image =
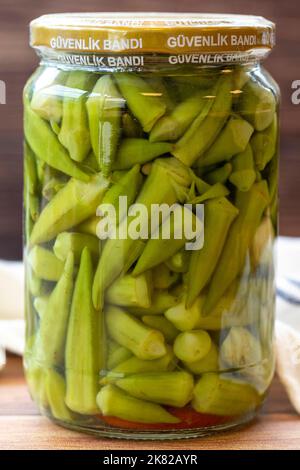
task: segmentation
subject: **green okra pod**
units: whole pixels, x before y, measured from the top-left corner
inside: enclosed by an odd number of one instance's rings
[[[42,316],[39,329],[34,353],[37,362],[43,364],[43,367],[61,366],[64,362],[64,353],[65,341],[69,316],[71,298],[73,286],[74,255],[70,253],[66,261],[63,273],[49,297],[47,307]]]
[[[96,237],[91,235],[74,232],[62,232],[58,234],[53,247],[53,250],[57,258],[65,262],[69,252],[72,251],[74,255],[74,261],[77,265],[80,261],[81,255],[84,248],[88,248],[93,260],[97,260],[101,249],[101,245],[99,239]]]
[[[253,154],[252,149],[250,144],[248,144],[245,150],[235,156],[232,160],[232,164],[233,170],[228,180],[241,191],[249,191],[251,187],[257,178],[256,171],[254,164]]]
[[[249,169],[238,170],[233,172],[230,177],[230,181],[233,185],[237,187],[238,190],[243,191],[249,191],[249,190],[255,181],[257,181],[257,177],[256,173],[254,169],[249,168]]]
[[[39,90],[34,93],[30,104],[33,111],[37,113],[42,119],[48,120],[51,126],[60,123],[62,116],[62,97],[58,95],[61,94],[64,88],[62,87],[54,85]]]
[[[217,266],[212,277],[204,308],[205,313],[210,312],[230,285],[241,272],[243,268],[248,250],[263,213],[269,202],[269,194],[266,180],[260,182],[254,183],[249,191],[245,192],[238,191],[236,199],[236,206],[240,213],[233,223],[228,233],[227,239]]]
[[[45,409],[49,407],[48,397],[47,395],[45,383],[45,372],[43,368],[37,365],[31,365],[26,371],[26,378],[31,396],[36,402],[39,406]]]
[[[110,204],[114,206],[116,213],[116,220],[120,221],[126,216],[126,212],[120,207],[120,197],[127,197],[127,205],[130,206],[134,202],[141,187],[143,179],[140,170],[140,165],[136,164],[129,170],[123,173],[116,183],[111,186],[104,196],[102,203],[105,204]]]
[[[141,321],[117,307],[109,306],[105,312],[106,324],[108,332],[112,339],[128,349],[138,358],[146,360],[156,359],[162,357],[166,352],[166,347],[164,342],[164,338],[161,332],[157,331],[146,326]]]
[[[71,412],[66,405],[65,401],[66,389],[66,385],[63,376],[54,370],[49,368],[45,373],[45,389],[49,406],[51,411],[52,416],[57,419],[65,421],[72,421],[72,416]]]
[[[209,173],[205,174],[205,179],[209,184],[213,185],[217,183],[225,184],[229,177],[232,171],[232,164],[228,162],[229,163],[226,163],[222,166],[216,169],[209,172]]]
[[[24,144],[24,175],[25,179],[24,183],[27,190],[28,190],[29,194],[33,195],[36,194],[38,187],[38,179],[36,163],[36,158],[33,152],[26,142]]]
[[[176,365],[176,359],[173,352],[171,347],[167,345],[167,351],[165,355],[160,358],[151,360],[143,360],[138,358],[134,356],[127,359],[120,363],[110,370],[100,382],[104,385],[108,383],[111,383],[118,379],[122,378],[129,375],[148,372],[158,372],[169,371],[174,369]]]
[[[103,320],[102,313],[95,310],[92,301],[92,292],[93,270],[91,255],[88,248],[84,248],[81,257],[80,265],[75,284],[67,333],[66,342],[65,362],[66,372],[66,404],[72,410],[82,414],[93,414],[97,413],[96,397],[99,389],[98,383],[100,370],[104,367],[105,361],[105,357],[100,357],[100,346],[103,350],[104,338],[104,330],[100,324]],[[100,337],[100,330],[102,334]]]
[[[153,372],[136,374],[120,379],[116,380],[115,384],[130,395],[139,399],[145,399],[151,402],[178,407],[183,407],[191,400],[194,386],[193,376],[187,372],[183,371],[172,371],[170,372]]]
[[[201,413],[225,416],[236,416],[255,411],[260,402],[258,393],[252,386],[245,382],[232,378],[227,374],[205,373],[196,384],[194,391],[194,395],[192,405],[197,412]]]
[[[37,157],[48,164],[50,166],[68,175],[76,178],[79,180],[87,182],[90,179],[88,175],[82,171],[70,157],[68,152],[59,141],[47,122],[41,118],[31,109],[29,104],[24,101],[24,131],[26,139],[31,148]]]
[[[63,109],[62,122],[58,138],[61,143],[69,152],[71,159],[81,163],[87,156],[91,148],[90,136],[88,122],[88,118],[86,108],[86,101],[88,97],[88,93],[91,89],[95,81],[95,75],[84,71],[72,71],[69,75],[66,84],[66,90],[63,101]]]
[[[176,339],[173,346],[174,352],[177,358],[182,361],[187,362],[191,362],[198,361],[202,359],[207,355],[211,348],[211,340],[210,336],[206,331],[202,330],[193,330],[189,331],[185,331],[179,334]]]
[[[212,341],[211,347],[208,353],[201,359],[196,361],[190,362],[184,362],[184,366],[192,373],[197,375],[201,375],[210,372],[216,372],[220,369],[219,362],[219,353],[218,349]]]
[[[166,105],[160,92],[156,93],[152,86],[142,78],[136,74],[123,72],[114,74],[118,86],[122,94],[126,101],[128,107],[132,113],[138,120],[142,126],[145,132],[149,132],[158,119],[166,113]]]
[[[28,255],[28,261],[33,271],[38,278],[43,279],[49,281],[58,281],[62,274],[64,269],[64,263],[51,251],[40,246],[34,246],[30,251]]]
[[[128,359],[132,357],[132,353],[126,348],[111,340],[109,340],[108,343],[107,359],[106,364],[108,370],[116,368],[118,365],[124,362]]]
[[[223,249],[230,226],[238,214],[238,209],[225,198],[217,198],[206,202],[204,211],[204,246],[199,250],[194,250],[191,255],[190,260],[190,264],[187,276],[187,293],[186,304],[188,308],[192,306],[195,300],[209,281],[217,265]]]
[[[249,121],[256,131],[262,131],[271,125],[276,111],[276,99],[272,90],[265,87],[260,81],[249,80],[242,89],[243,93],[240,95],[240,99],[238,103],[238,111],[243,117]]]
[[[66,90],[65,85],[67,80],[68,74],[66,71],[58,71],[51,84],[44,86],[36,88],[33,93],[30,105],[33,110],[42,118],[47,120],[52,123],[59,124],[62,118],[63,112],[63,97]]]
[[[254,158],[256,165],[259,171],[262,171],[270,161],[275,154],[277,145],[278,135],[278,126],[277,117],[275,114],[273,120],[270,126],[263,131],[254,133],[251,139],[250,143],[253,150]]]
[[[74,178],[70,179],[68,183],[61,189],[45,207],[42,212],[32,231],[30,239],[31,244],[41,243],[53,239],[59,233],[75,226],[95,213],[109,184],[108,180],[104,178],[102,174],[93,175],[89,183],[85,183]]]
[[[173,307],[172,307],[165,311],[165,316],[178,330],[182,331],[186,331],[194,329],[197,325],[200,317],[203,306],[204,301],[204,297],[202,296],[196,299],[196,300],[190,308],[185,308],[185,301],[184,301]]]
[[[245,120],[237,116],[231,116],[222,131],[204,155],[203,154],[196,164],[200,166],[206,166],[218,163],[225,160],[230,160],[235,155],[244,151],[248,143],[253,132],[253,127]]]
[[[175,295],[173,295],[164,289],[158,289],[153,291],[152,298],[151,306],[147,308],[135,307],[131,307],[126,309],[131,313],[137,316],[150,315],[161,315],[167,310],[173,307],[179,303],[179,298]]]
[[[137,164],[143,164],[153,160],[157,157],[165,154],[171,151],[173,147],[171,143],[165,142],[150,142],[149,140],[142,138],[127,138],[122,140],[119,147],[115,161],[112,167],[116,170],[123,170],[128,169]]]
[[[156,266],[170,258],[182,248],[188,240],[190,240],[196,236],[194,232],[196,230],[199,236],[202,229],[202,223],[191,211],[176,203],[173,207],[172,211],[159,228],[148,241],[133,271],[133,275],[138,275]],[[190,232],[187,234],[185,229],[189,226]]]
[[[204,108],[207,100],[206,96],[208,92],[204,91],[198,92],[181,102],[168,114],[160,118],[156,123],[152,129],[149,138],[151,142],[168,141],[175,141],[182,136],[194,120],[201,112]]]
[[[105,299],[109,304],[117,305],[125,307],[138,307],[147,308],[151,306],[152,285],[151,274],[150,272],[133,277],[130,273],[119,278],[110,285],[106,292]]]
[[[175,339],[179,332],[173,324],[162,315],[143,315],[142,320],[146,325],[159,331],[163,334],[165,338],[167,343],[172,343]]]
[[[192,177],[190,171],[180,162],[174,158],[166,158],[156,159],[152,166],[151,172],[147,178],[137,199],[136,202],[142,204],[151,212],[151,208],[152,204],[160,204],[165,203],[170,206],[177,201],[183,202],[181,199],[182,195],[185,194],[192,181]],[[165,181],[162,186],[161,181]]]
[[[224,125],[230,112],[232,101],[231,91],[232,85],[232,79],[230,75],[225,75],[219,79],[217,86],[213,90],[210,100],[207,101],[207,108],[202,111],[176,145],[172,153],[177,158],[185,164],[191,166],[197,159],[201,157],[212,144]]]
[[[86,104],[88,112],[89,125],[93,150],[98,162],[99,168],[105,175],[109,174],[113,165],[117,153],[117,149],[121,131],[121,115],[124,102],[115,85],[111,76],[105,75],[99,78]]]
[[[114,386],[109,384],[103,387],[97,395],[97,403],[100,410],[104,416],[112,416],[135,422],[146,423],[178,423],[180,420],[164,409],[162,406],[139,399],[130,396]]]

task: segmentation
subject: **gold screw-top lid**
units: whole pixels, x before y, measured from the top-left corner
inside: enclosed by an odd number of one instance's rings
[[[247,53],[252,57],[256,56],[262,58],[268,54],[274,45],[275,41],[275,24],[261,17],[244,15],[176,13],[66,13],[58,14],[44,15],[32,21],[30,25],[31,37],[30,44],[34,48],[65,52],[72,52],[76,54],[88,53],[98,54],[149,54],[154,53],[167,55],[186,54],[243,54]]]

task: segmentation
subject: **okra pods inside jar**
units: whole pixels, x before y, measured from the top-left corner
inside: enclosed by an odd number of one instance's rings
[[[41,57],[41,63],[26,85],[24,93],[24,135],[25,181],[24,188],[27,340],[24,362],[30,393],[42,412],[61,425],[103,436],[133,438],[177,438],[202,435],[230,428],[252,419],[263,403],[273,375],[274,266],[273,248],[277,230],[278,114],[279,91],[277,85],[260,64],[274,45],[274,24],[260,17],[226,15],[142,14],[99,14],[48,15],[31,22],[31,44]]]

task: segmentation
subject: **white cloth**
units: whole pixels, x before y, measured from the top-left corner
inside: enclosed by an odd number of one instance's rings
[[[281,381],[285,387],[290,400],[298,413],[300,414],[300,238],[279,237],[278,241],[277,262],[277,288],[296,298],[299,297],[299,304],[289,302],[278,295],[276,302],[276,326],[275,330],[277,365],[277,373]],[[290,282],[288,280],[295,281],[297,283]],[[299,286],[296,285],[299,281]]]
[[[12,262],[0,261],[0,369],[5,363],[5,349],[21,355],[24,350],[24,294],[23,266],[22,262]],[[300,413],[300,304],[291,303],[281,297],[277,296],[276,344],[277,364],[277,372],[296,410]],[[300,238],[279,237],[277,248],[277,286],[285,291],[289,291],[294,296],[298,295],[300,301],[300,287],[289,283],[288,279],[300,282]]]
[[[23,262],[0,261],[0,320],[17,320],[23,318],[24,304],[24,297],[23,293],[24,289],[24,279]]]
[[[0,259],[0,370],[5,364],[5,349],[18,354],[22,354],[24,347],[25,326],[24,325],[24,281],[23,262],[15,262],[1,261]]]

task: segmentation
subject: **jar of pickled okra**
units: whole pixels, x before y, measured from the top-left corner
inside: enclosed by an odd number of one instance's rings
[[[31,44],[42,60],[24,90],[24,197],[27,337],[24,364],[30,392],[42,413],[61,425],[101,436],[133,438],[178,438],[196,436],[227,429],[253,419],[263,403],[273,376],[274,272],[273,250],[277,229],[278,116],[279,91],[276,84],[260,63],[274,46],[274,24],[260,17],[223,15],[175,14],[49,14],[31,22]]]

